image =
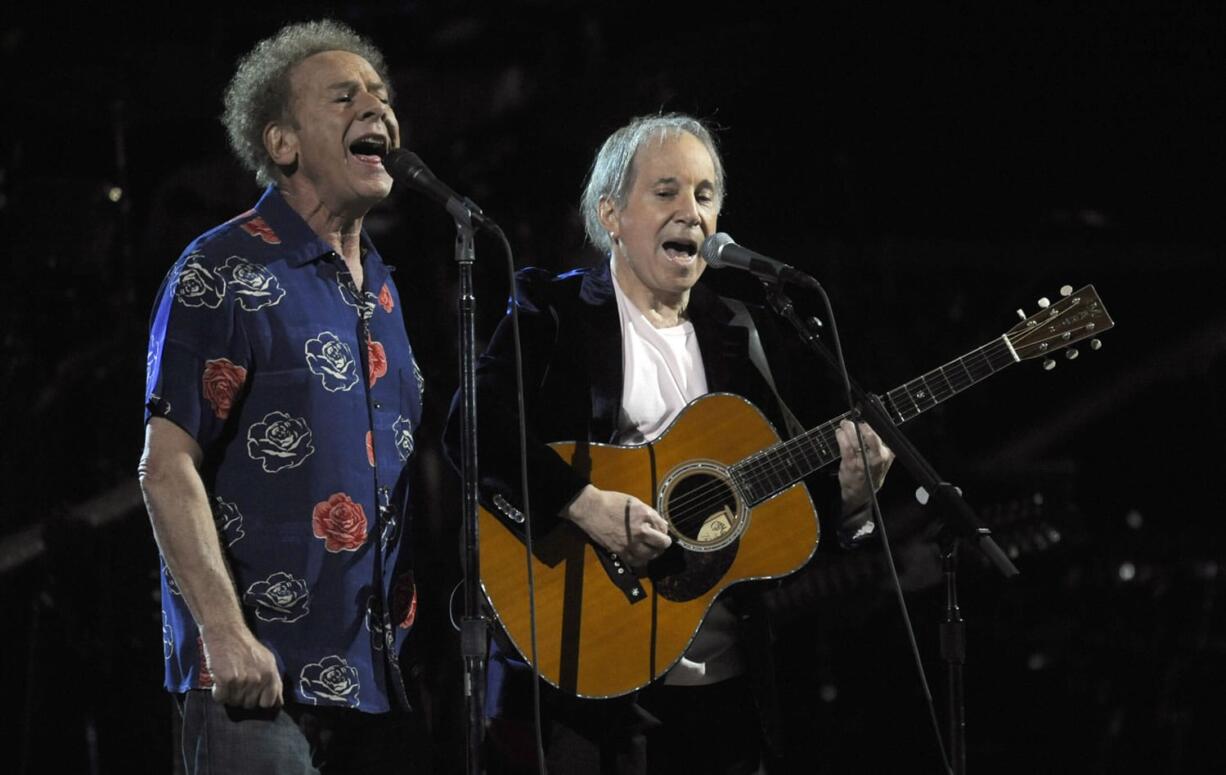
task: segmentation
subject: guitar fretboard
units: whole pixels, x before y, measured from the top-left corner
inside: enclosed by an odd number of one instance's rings
[[[750,506],[756,505],[789,487],[815,471],[840,458],[835,430],[850,413],[845,413],[790,440],[776,444],[750,456],[732,466],[731,470]],[[1001,337],[887,392],[885,402],[886,408],[896,422],[902,424],[1020,360],[1007,335]]]

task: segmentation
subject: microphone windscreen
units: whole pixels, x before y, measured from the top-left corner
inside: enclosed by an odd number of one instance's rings
[[[718,232],[705,238],[700,248],[701,254],[709,266],[719,268],[726,265],[721,256],[723,248],[730,244],[735,244],[732,238],[727,233]]]
[[[383,159],[383,165],[392,176],[397,179],[410,180],[417,177],[423,171],[429,171],[424,163],[415,153],[401,148],[397,148],[390,151]]]

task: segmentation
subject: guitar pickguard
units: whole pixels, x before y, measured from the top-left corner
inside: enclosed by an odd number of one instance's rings
[[[657,594],[671,602],[682,603],[700,598],[719,583],[735,560],[740,540],[735,540],[717,551],[697,552],[685,549],[677,542],[659,558],[649,565],[649,576],[653,580]]]

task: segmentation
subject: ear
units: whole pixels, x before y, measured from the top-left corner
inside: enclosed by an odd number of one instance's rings
[[[296,132],[288,124],[274,121],[267,124],[264,129],[262,137],[265,149],[273,163],[280,168],[295,166],[298,158],[298,140]]]
[[[602,196],[598,205],[598,217],[602,226],[607,233],[616,234],[620,232],[620,212],[611,198],[607,196]]]

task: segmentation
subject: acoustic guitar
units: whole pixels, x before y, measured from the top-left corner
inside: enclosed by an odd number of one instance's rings
[[[628,694],[660,677],[682,657],[716,597],[734,583],[782,577],[802,567],[815,552],[820,532],[816,511],[801,479],[840,458],[834,431],[846,413],[784,442],[759,410],[739,396],[715,392],[692,401],[656,441],[632,446],[564,442],[550,447],[600,489],[624,492],[653,505],[669,524],[674,545],[640,575],[568,521],[535,538],[533,558],[538,654],[531,649],[528,571],[523,538],[515,525],[512,508],[480,509],[478,527],[482,587],[494,614],[516,648],[550,684],[576,696],[598,698]],[[1014,363],[1047,356],[1114,326],[1092,285],[1074,292],[1066,286],[1061,298],[984,345],[887,393],[885,404],[895,422],[904,423]]]

